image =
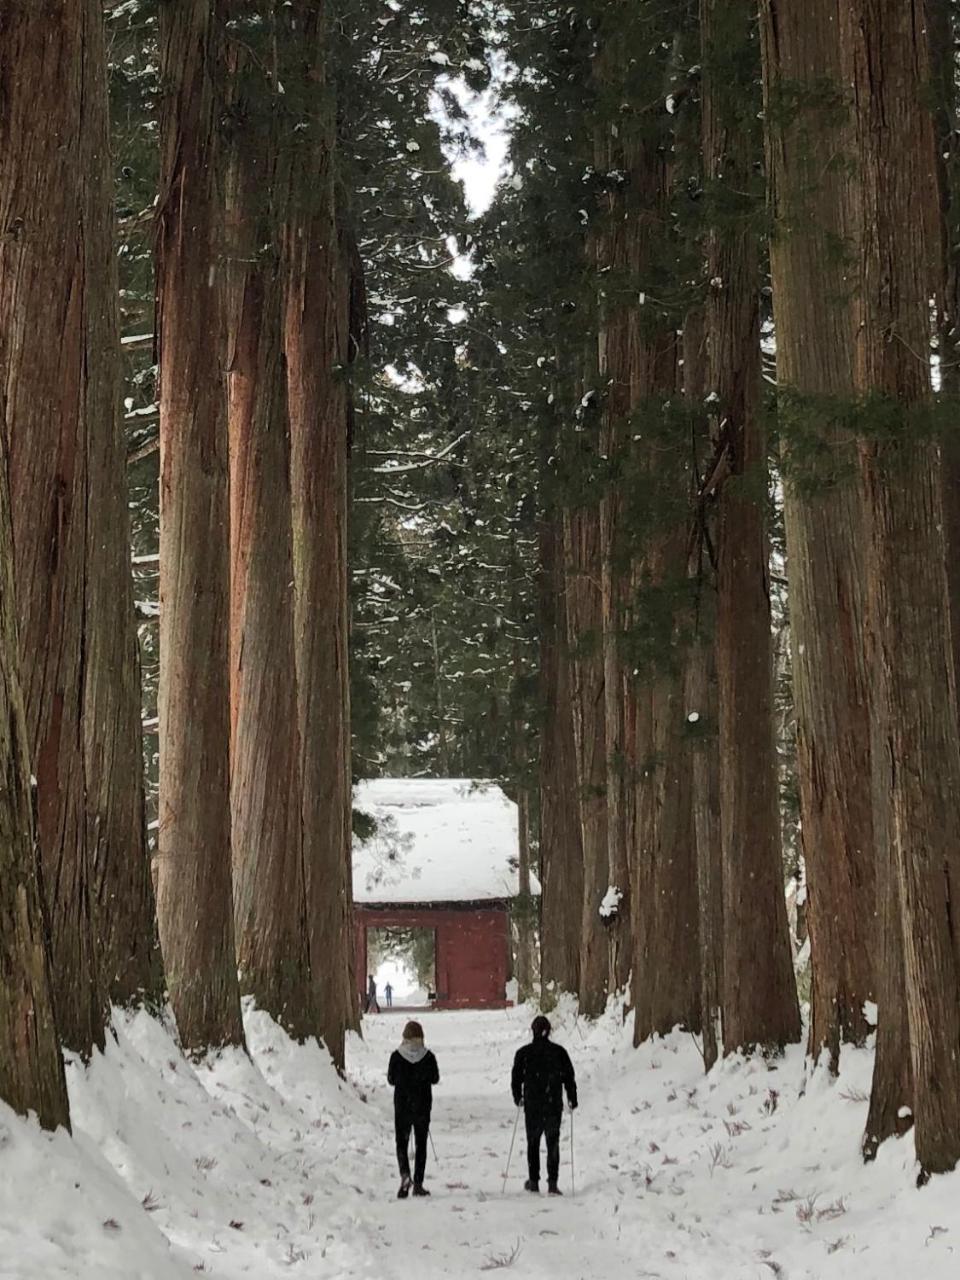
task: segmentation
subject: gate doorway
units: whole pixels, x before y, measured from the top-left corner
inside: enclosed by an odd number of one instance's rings
[[[372,974],[376,982],[380,1009],[423,1009],[432,1005],[436,999],[437,947],[436,929],[427,926],[386,924],[378,927],[367,927],[366,934],[368,973]]]

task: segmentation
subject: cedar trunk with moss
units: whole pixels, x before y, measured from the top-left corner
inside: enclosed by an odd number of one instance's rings
[[[300,757],[296,694],[289,433],[283,339],[283,280],[280,251],[287,180],[280,149],[284,104],[271,87],[286,72],[276,65],[278,48],[287,53],[287,40],[259,22],[259,7],[251,4],[249,44],[264,46],[271,75],[239,44],[231,50],[231,116],[234,124],[227,183],[228,283],[227,305],[231,529],[230,669],[231,675],[231,791],[235,933],[240,985],[296,1039],[303,1040],[317,1029],[308,950],[306,891],[301,824]]]
[[[768,572],[766,432],[760,407],[759,242],[755,211],[760,202],[755,173],[760,141],[751,122],[757,113],[751,97],[759,68],[752,50],[753,10],[749,0],[701,0],[701,31],[703,46],[703,153],[711,219],[707,242],[707,275],[710,285],[706,314],[707,379],[713,401],[714,463],[705,487],[716,495],[718,552],[717,661],[719,708],[720,792],[724,903],[723,1018],[725,1053],[757,1047],[776,1050],[800,1038],[801,1028],[784,900],[774,720]]]
[[[340,1070],[345,1066],[345,1032],[358,1024],[359,1004],[353,970],[351,859],[351,798],[346,539],[348,403],[345,370],[350,354],[350,276],[336,216],[333,87],[327,78],[328,24],[312,5],[296,4],[291,13],[301,45],[300,92],[310,92],[315,123],[297,142],[291,161],[291,195],[285,247],[286,288],[284,330],[291,440],[291,484],[293,535],[294,633],[301,782],[301,819],[304,851],[310,957],[320,1034]]]
[[[580,506],[564,514],[564,540],[566,627],[571,649],[571,693],[583,860],[579,971],[580,1011],[593,1018],[604,1011],[608,990],[608,946],[599,909],[608,886],[606,743],[604,716],[604,666],[602,650],[602,611],[600,518],[598,505]]]
[[[133,657],[122,474],[117,473],[116,291],[112,255],[102,15],[97,4],[74,0],[53,7],[7,6],[0,18],[0,265],[0,425],[7,443],[18,628],[29,759],[37,781],[37,825],[51,942],[52,980],[59,1032],[66,1045],[85,1056],[103,1043],[109,986],[124,992],[150,984],[152,926],[140,812],[135,669]],[[122,614],[118,638],[106,633],[115,618],[103,616],[105,591]]]
[[[718,1058],[723,986],[723,903],[719,776],[720,772],[715,637],[716,592],[710,551],[715,531],[706,506],[702,507],[693,493],[696,523],[691,531],[687,569],[690,597],[684,679],[684,749],[689,758],[692,832],[696,864],[700,993],[700,1019],[705,1067],[709,1071]],[[709,455],[709,429],[704,405],[707,394],[703,307],[695,306],[686,314],[683,330],[683,396],[692,418],[695,456]]]
[[[576,993],[579,988],[581,905],[583,898],[582,838],[578,801],[569,650],[567,641],[563,555],[562,521],[551,503],[542,512],[538,534],[539,558],[539,700],[541,721],[539,763],[541,917],[541,989]],[[547,433],[545,458],[549,455],[550,439]]]
[[[878,741],[883,740],[881,785],[890,795],[892,851],[904,944],[904,970],[917,1154],[923,1175],[952,1169],[960,1158],[960,933],[952,906],[960,894],[960,819],[954,802],[960,788],[960,743],[944,557],[941,479],[936,445],[925,433],[917,411],[930,398],[928,301],[937,275],[935,245],[936,180],[932,122],[927,101],[930,72],[924,9],[892,0],[853,0],[841,29],[844,75],[853,86],[862,219],[861,308],[856,371],[858,388],[877,412],[865,425],[862,459],[872,527],[869,566],[870,608],[875,645],[870,675],[879,695]]]
[[[208,0],[186,0],[162,8],[160,32],[162,80],[165,87],[161,108],[161,183],[157,236],[157,268],[161,463],[160,486],[160,784],[158,850],[158,913],[170,995],[183,1048],[195,1055],[225,1044],[244,1044],[234,944],[229,773],[229,533],[228,464],[223,309],[223,180],[219,125],[222,112],[221,12]]]
[[[49,956],[32,819],[26,725],[19,679],[19,660],[13,580],[13,557],[6,477],[6,446],[0,438],[0,1024],[0,1099],[20,1114],[34,1112],[45,1129],[69,1124],[69,1108],[64,1070],[55,1023],[49,968]],[[3,64],[0,50],[0,84]]]
[[[863,1004],[876,999],[877,883],[873,829],[868,682],[864,659],[866,514],[853,434],[830,417],[829,403],[847,406],[854,400],[855,315],[849,268],[857,253],[849,169],[854,142],[837,41],[839,0],[809,0],[802,8],[789,0],[766,0],[762,8],[767,164],[774,227],[770,250],[776,324],[778,381],[785,392],[781,407],[784,436],[784,504],[790,584],[790,611],[803,846],[809,891],[807,917],[810,932],[812,981],[809,1051],[815,1059],[825,1049],[836,1072],[841,1041],[863,1044],[869,1032]]]

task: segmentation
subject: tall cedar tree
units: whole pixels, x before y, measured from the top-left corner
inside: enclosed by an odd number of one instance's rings
[[[690,760],[691,807],[697,883],[700,992],[700,1019],[705,1067],[709,1071],[719,1057],[719,1026],[722,996],[723,928],[722,848],[720,824],[718,706],[715,639],[716,590],[712,566],[712,539],[716,532],[709,505],[699,502],[699,464],[690,479],[694,519],[689,542],[687,570],[690,588],[688,604],[689,625],[684,675],[685,747]],[[683,397],[689,415],[695,455],[709,457],[709,423],[705,405],[707,396],[704,309],[698,300],[688,309],[683,322]]]
[[[768,185],[774,226],[770,247],[783,439],[784,503],[790,583],[790,612],[803,843],[808,889],[807,920],[811,943],[810,1052],[814,1058],[825,1048],[836,1071],[842,1040],[862,1045],[869,1031],[863,1003],[876,998],[877,892],[871,786],[869,698],[863,643],[866,619],[864,592],[866,516],[853,432],[838,418],[854,401],[855,318],[850,266],[857,254],[849,178],[854,144],[851,107],[844,89],[837,39],[838,0],[765,0],[762,19]]]
[[[544,991],[575,992],[579,989],[581,906],[583,898],[582,836],[577,799],[569,645],[566,623],[562,520],[549,465],[556,447],[556,418],[549,405],[541,421],[540,476],[541,501],[538,534],[539,620],[539,785],[541,909],[541,980]]]
[[[844,77],[853,85],[862,219],[861,325],[856,368],[858,387],[865,397],[863,465],[873,529],[869,565],[870,606],[876,641],[870,683],[878,689],[884,782],[891,798],[893,861],[904,938],[906,1002],[914,1086],[913,1106],[921,1177],[953,1168],[960,1157],[960,940],[950,905],[960,891],[960,822],[954,802],[960,783],[960,746],[942,534],[943,512],[936,444],[923,428],[923,411],[930,398],[928,301],[934,281],[936,182],[932,122],[928,107],[929,61],[923,7],[889,0],[853,0],[841,27]]]
[[[6,446],[0,438],[0,777],[0,1047],[0,1099],[20,1114],[34,1112],[45,1129],[69,1124],[69,1108],[64,1069],[54,1018],[49,956],[32,817],[26,723],[19,677],[19,660],[13,578],[13,553],[7,485]],[[0,53],[0,84],[6,84],[7,72]]]
[[[158,850],[158,913],[170,995],[183,1047],[193,1053],[243,1041],[234,941],[229,774],[230,713],[228,652],[229,540],[227,415],[224,366],[223,183],[220,129],[223,111],[222,10],[213,0],[185,0],[162,8],[160,40],[164,94],[161,109],[161,180],[157,232],[157,277],[161,454],[160,499],[160,796]]]
[[[760,403],[758,191],[755,173],[759,140],[752,122],[759,61],[753,35],[753,9],[748,0],[700,0],[703,51],[703,146],[707,197],[711,202],[707,260],[709,287],[706,317],[708,377],[713,404],[715,459],[706,487],[718,493],[718,593],[716,638],[719,698],[720,784],[724,903],[723,1018],[725,1052],[756,1047],[776,1049],[799,1039],[801,1028],[784,903],[774,730],[769,587],[768,580],[766,434]]]
[[[938,166],[940,205],[940,275],[937,292],[937,335],[941,393],[954,397],[960,392],[960,230],[960,148],[958,144],[957,121],[960,104],[956,74],[956,45],[958,34],[958,15],[955,0],[928,0],[927,9],[932,81],[934,92],[935,147]],[[960,431],[953,429],[943,433],[940,446],[949,602],[952,619],[960,619]],[[960,686],[960,625],[951,626],[955,675]]]
[[[677,389],[678,351],[675,319],[663,296],[675,286],[670,191],[671,116],[660,103],[647,108],[642,88],[659,78],[666,90],[674,8],[658,12],[659,33],[647,13],[626,20],[614,5],[599,26],[601,49],[595,66],[602,123],[596,127],[595,164],[602,187],[597,240],[599,366],[604,389],[603,454],[612,467],[601,503],[610,883],[619,886],[625,877],[631,891],[620,905],[622,937],[615,943],[612,979],[622,988],[633,971],[636,1041],[679,1024],[698,1030],[700,1019],[697,892],[691,822],[689,757],[682,747],[682,666],[674,654],[676,586],[685,574],[686,510],[682,436],[677,440],[666,407]],[[639,59],[632,50],[653,48],[648,59]]]
[[[121,1006],[144,999],[155,1005],[163,996],[163,978],[153,881],[147,847],[141,724],[141,677],[130,558],[131,536],[121,389],[120,346],[109,110],[103,33],[94,5],[89,11],[89,38],[84,42],[89,66],[85,106],[90,118],[85,165],[87,184],[88,281],[96,282],[95,290],[88,287],[88,351],[94,353],[97,387],[88,394],[88,420],[97,427],[87,435],[87,576],[85,606],[85,677],[83,718],[87,803],[87,838],[94,876],[98,957],[104,991],[112,1002]]]
[[[231,522],[231,598],[230,619],[232,836],[236,946],[241,988],[299,1040],[317,1030],[309,961],[301,811],[299,735],[297,731],[289,432],[283,338],[282,236],[289,188],[287,138],[296,122],[277,86],[284,82],[292,92],[283,61],[289,58],[292,32],[280,26],[274,8],[265,16],[262,4],[236,5],[229,30],[230,132],[227,190],[228,268],[227,311]]]
[[[571,642],[572,703],[583,860],[583,892],[580,933],[579,992],[580,1009],[589,1017],[603,1013],[608,992],[608,947],[599,910],[609,885],[607,839],[608,833],[604,668],[602,645],[602,556],[598,497],[588,497],[564,513],[564,556],[566,587],[566,629]]]
[[[126,998],[157,984],[155,933],[144,842],[136,676],[123,476],[119,457],[116,300],[109,179],[104,43],[100,7],[85,0],[72,0],[41,11],[35,6],[8,7],[0,20],[4,111],[0,129],[0,216],[6,232],[0,244],[0,319],[4,430],[7,439],[19,634],[29,754],[37,782],[37,822],[52,943],[53,982],[60,1034],[67,1045],[85,1055],[102,1043],[109,995]],[[44,127],[36,127],[37,104],[43,105]]]
[[[329,73],[331,26],[313,4],[299,3],[290,9],[301,52],[296,82],[311,89],[311,119],[299,133],[291,158],[290,211],[286,226],[284,348],[286,353],[291,447],[295,659],[301,763],[301,817],[306,877],[310,955],[321,1035],[340,1070],[344,1065],[346,1029],[356,1025],[360,1006],[353,970],[352,893],[350,877],[351,797],[346,541],[348,416],[346,366],[350,357],[350,264],[337,219],[335,155],[336,129],[335,86]]]

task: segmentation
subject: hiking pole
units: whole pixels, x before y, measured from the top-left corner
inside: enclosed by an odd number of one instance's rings
[[[434,1142],[432,1135],[432,1130],[428,1130],[429,1139],[435,1162],[438,1163],[438,1159],[436,1150]]]
[[[574,1149],[574,1112],[570,1109],[570,1136],[571,1158],[571,1195],[575,1197],[575,1172]]]
[[[505,1194],[507,1180],[518,1127],[521,1106],[517,1105],[516,1114],[508,1157],[503,1179],[502,1194]]]

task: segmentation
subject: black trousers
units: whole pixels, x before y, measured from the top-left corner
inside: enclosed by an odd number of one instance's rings
[[[561,1121],[561,1113],[544,1113],[540,1111],[525,1110],[525,1121],[528,1150],[528,1170],[530,1182],[539,1183],[540,1173],[540,1145],[542,1137],[546,1137],[548,1183],[554,1184],[558,1181],[560,1156],[559,1146]]]
[[[408,1149],[410,1134],[412,1129],[415,1141],[415,1155],[413,1179],[415,1184],[422,1184],[425,1172],[430,1116],[425,1116],[395,1112],[395,1124],[397,1159],[401,1178],[409,1178],[410,1170]]]

